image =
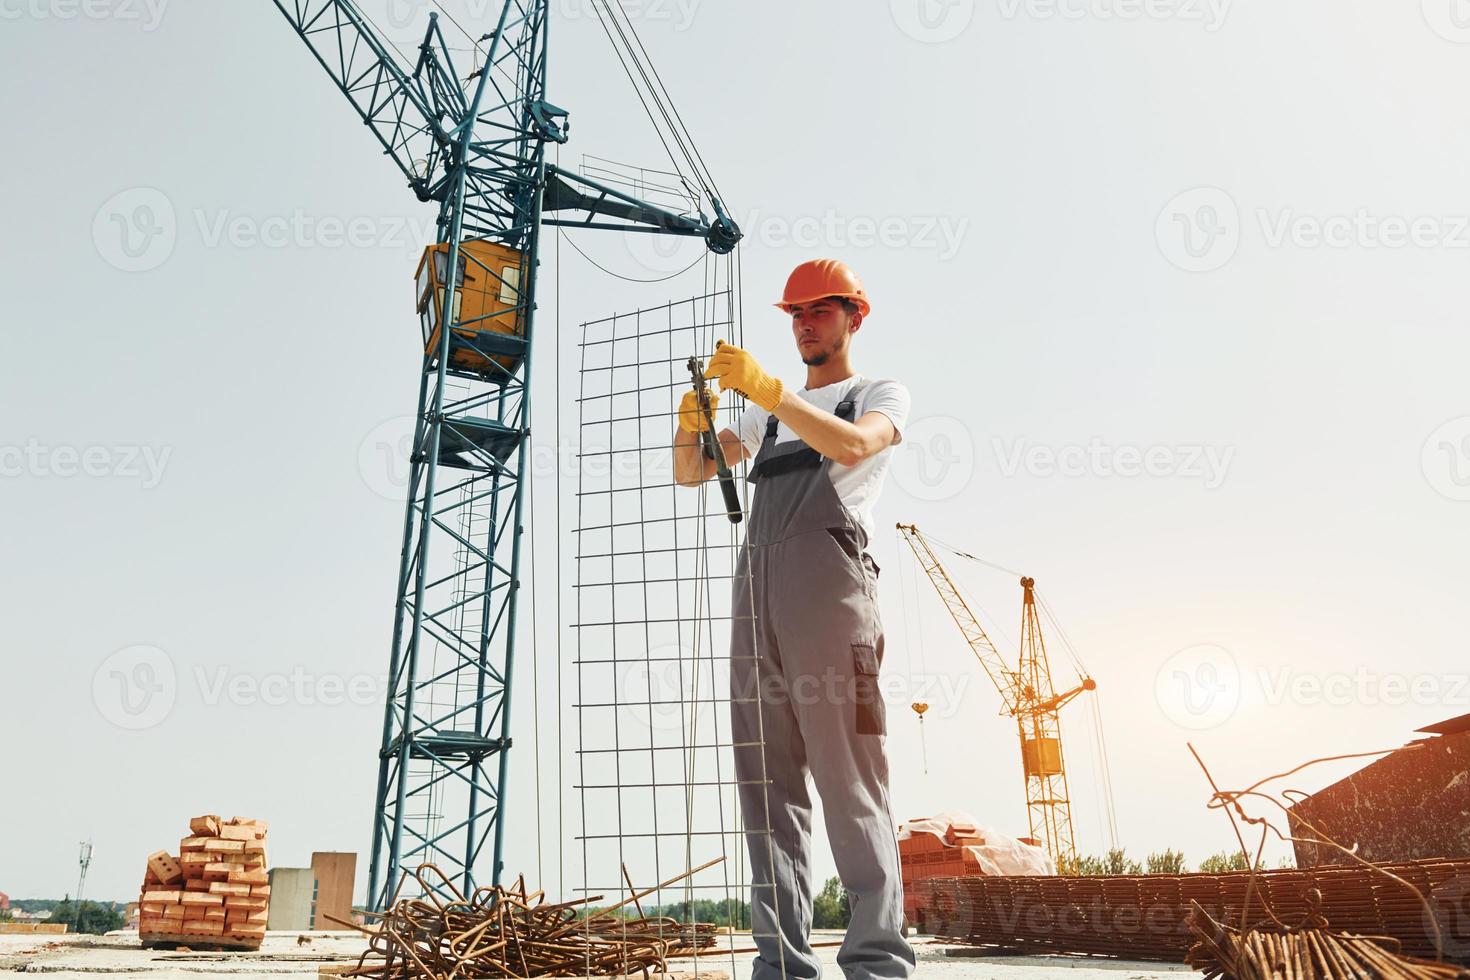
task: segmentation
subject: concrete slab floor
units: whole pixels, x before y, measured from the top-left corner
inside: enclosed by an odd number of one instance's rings
[[[146,980],[200,980],[201,975],[226,975],[232,978],[297,976],[314,977],[322,966],[352,964],[364,947],[364,938],[354,932],[269,932],[259,952],[178,952],[141,949],[136,933],[118,932],[102,936],[36,936],[0,935],[0,973],[43,973],[57,980],[93,980],[100,975],[140,975]],[[912,940],[918,956],[918,974],[934,980],[1041,980],[1054,976],[1073,980],[1159,980],[1197,973],[1185,966],[1078,957],[1050,956],[945,956],[946,947],[921,936]],[[752,953],[715,953],[699,958],[700,971],[718,971],[735,980],[748,980]],[[842,980],[835,946],[818,947],[826,980]],[[671,972],[694,971],[694,960],[670,960]],[[840,933],[813,934],[813,942],[840,940]],[[748,948],[749,936],[733,936],[736,949]]]

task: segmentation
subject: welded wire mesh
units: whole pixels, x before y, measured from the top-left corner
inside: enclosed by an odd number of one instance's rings
[[[602,895],[601,906],[715,860],[709,868],[640,899],[643,912],[749,928],[749,878],[731,743],[730,631],[732,623],[752,612],[731,607],[743,526],[730,523],[716,482],[687,488],[675,484],[672,447],[678,403],[691,386],[688,358],[708,359],[719,339],[739,343],[738,298],[730,289],[716,289],[691,299],[584,323],[579,346],[578,453],[574,638],[583,895]],[[726,397],[717,410],[716,429],[737,428],[738,398]]]

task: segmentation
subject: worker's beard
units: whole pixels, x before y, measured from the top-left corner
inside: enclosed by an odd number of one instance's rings
[[[838,339],[831,347],[802,357],[805,366],[821,366],[827,363],[837,353],[844,347],[843,339]]]

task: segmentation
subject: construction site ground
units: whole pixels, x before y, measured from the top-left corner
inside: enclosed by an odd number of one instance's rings
[[[117,974],[144,975],[150,980],[200,980],[201,975],[226,974],[235,977],[315,976],[326,966],[331,974],[356,961],[366,942],[360,934],[345,932],[270,932],[258,952],[208,952],[147,950],[140,948],[136,933],[118,932],[102,936],[64,936],[0,935],[0,973],[43,973],[60,980]],[[1181,965],[1132,962],[1099,958],[1052,956],[946,955],[946,948],[925,936],[913,939],[922,976],[938,980],[1014,980],[1064,975],[1072,980],[1150,980],[1196,973]],[[729,953],[700,957],[698,975],[747,980],[754,954],[737,953],[732,961]],[[836,961],[837,947],[818,947],[825,978],[837,980],[843,975]],[[697,966],[693,960],[672,960],[670,973],[692,978]],[[813,942],[840,940],[841,933],[816,931]],[[749,935],[733,936],[736,949],[749,948]]]

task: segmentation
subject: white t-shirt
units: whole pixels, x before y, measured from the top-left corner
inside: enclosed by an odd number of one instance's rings
[[[868,384],[855,405],[854,422],[868,412],[878,411],[887,416],[895,428],[896,437],[890,446],[853,466],[845,466],[832,461],[829,466],[829,474],[840,501],[862,525],[870,542],[874,539],[874,524],[872,511],[891,461],[893,449],[902,439],[902,433],[911,405],[909,390],[902,384],[892,379],[879,379]],[[814,389],[801,388],[796,394],[820,411],[832,413],[851,389],[865,380],[860,374]],[[749,404],[739,418],[736,433],[753,459],[764,440],[767,421],[772,414],[756,404]],[[799,438],[789,427],[778,422],[776,443],[787,442]]]

